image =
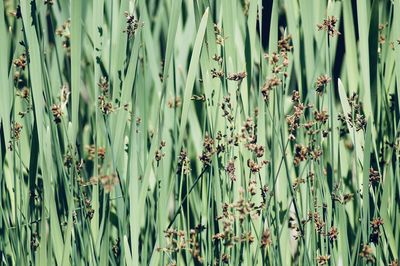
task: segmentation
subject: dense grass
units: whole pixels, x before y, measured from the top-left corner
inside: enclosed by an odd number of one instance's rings
[[[398,265],[400,230],[400,0],[344,0],[338,1],[280,0],[147,0],[115,1],[47,0],[19,1],[5,0],[0,2],[0,163],[0,265],[217,265],[225,263],[232,265]]]

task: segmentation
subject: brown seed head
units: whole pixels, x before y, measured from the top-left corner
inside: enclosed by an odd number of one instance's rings
[[[322,30],[326,31],[329,35],[331,37],[333,37],[342,34],[337,30],[336,30],[335,26],[337,22],[337,18],[333,16],[328,16],[327,19],[324,19],[323,23],[317,25],[318,29],[318,30]]]

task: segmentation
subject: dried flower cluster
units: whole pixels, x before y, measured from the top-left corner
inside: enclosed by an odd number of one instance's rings
[[[140,25],[140,23],[137,19],[136,20],[134,15],[130,15],[129,12],[126,11],[124,14],[125,14],[126,20],[126,27],[124,31],[128,36],[128,38],[130,38],[135,35],[136,32]]]
[[[60,104],[53,104],[51,108],[52,114],[53,114],[54,122],[58,124],[61,122],[61,118],[63,114],[63,112]]]
[[[340,203],[341,204],[345,204],[349,202],[353,199],[353,193],[348,193],[340,194],[339,190],[340,188],[340,183],[339,183],[334,186],[334,189],[332,193],[332,199]]]
[[[282,77],[287,78],[288,74],[286,71],[289,64],[289,58],[288,53],[292,51],[293,47],[290,45],[291,41],[291,36],[289,35],[286,37],[282,37],[278,42],[279,53],[265,54],[264,58],[267,60],[272,67],[272,76],[266,79],[264,84],[261,89],[261,91],[263,98],[266,103],[269,102],[270,94],[274,88],[279,87],[283,82]]]
[[[98,102],[99,108],[102,112],[104,115],[108,115],[114,111],[115,110],[111,101],[109,98],[110,98],[109,91],[109,85],[108,81],[106,77],[100,77],[100,82],[99,80],[98,85],[100,89],[100,94],[98,97]]]
[[[17,92],[17,96],[18,96],[27,101],[28,101],[29,104],[29,99],[30,93],[28,88],[26,87],[24,87],[18,94]]]
[[[318,256],[317,256],[316,260],[319,266],[320,265],[324,265],[328,264],[330,257],[330,255],[320,255]]]
[[[386,40],[386,38],[384,34],[384,31],[386,24],[379,24],[378,29],[379,33],[379,37],[378,41],[379,45],[381,45],[385,44]],[[380,52],[381,49],[377,50]]]
[[[233,131],[234,127],[233,123],[234,119],[232,106],[230,94],[227,95],[223,97],[225,98],[221,104],[221,108],[223,113],[222,116],[225,117],[228,122],[230,126],[230,130]]]
[[[367,263],[375,263],[375,257],[373,253],[373,249],[367,244],[364,244],[360,253],[360,257],[364,259]]]
[[[61,27],[57,28],[55,34],[56,32],[56,35],[63,38],[62,46],[66,51],[69,56],[71,52],[71,42],[70,44],[71,35],[70,30],[71,22],[69,19],[65,21]]]
[[[212,160],[212,156],[214,155],[216,151],[214,145],[214,140],[206,133],[204,138],[203,145],[203,149],[202,153],[200,157],[200,161],[202,162],[204,166],[208,166],[211,165]]]
[[[329,229],[328,234],[329,240],[332,242],[337,240],[338,234],[339,234],[337,228],[333,226]]]
[[[92,219],[94,215],[95,211],[92,207],[92,205],[91,200],[87,197],[86,196],[84,192],[84,203],[86,214],[86,218],[90,220],[92,220]]]
[[[301,184],[305,184],[305,179],[303,178],[296,178],[292,183],[293,190],[297,191],[299,188]]]
[[[27,63],[27,57],[25,53],[22,53],[18,58],[13,61],[14,66],[19,69],[21,70],[25,70]]]
[[[331,79],[328,75],[322,75],[318,77],[316,83],[316,90],[319,95],[322,95]]]
[[[99,103],[99,107],[100,109],[104,115],[107,115],[113,112],[114,110],[114,108],[111,101],[106,101],[105,97],[101,95],[98,97]]]
[[[118,174],[113,173],[111,174],[105,175],[101,175],[97,177],[95,176],[91,177],[88,184],[93,185],[95,185],[99,183],[103,186],[104,190],[108,193],[111,192],[114,186],[115,185],[119,183],[119,179],[117,175]]]
[[[229,160],[225,168],[225,170],[227,173],[232,182],[236,181],[237,178],[235,172],[236,168],[235,165],[235,161],[236,157],[232,158],[234,159]]]
[[[26,115],[31,111],[32,107],[30,99],[30,92],[28,88],[27,87],[23,87],[23,89],[19,91],[17,91],[16,95],[22,99],[26,104],[27,106],[25,111],[19,111],[18,114],[21,118],[25,117],[25,115]]]
[[[227,78],[228,80],[241,82],[247,75],[247,73],[245,72],[239,72],[237,73],[232,73],[228,74]]]
[[[159,149],[156,150],[155,155],[155,159],[157,162],[158,163],[165,155],[166,154],[162,151],[165,146],[166,146],[166,142],[162,140],[160,143]]]
[[[188,155],[186,150],[182,149],[178,157],[177,174],[179,175],[182,173],[186,175],[190,174],[191,172],[190,159],[189,161]]]
[[[186,235],[185,231],[173,229],[171,228],[164,231],[165,236],[167,240],[166,247],[162,247],[157,248],[157,251],[167,253],[171,255],[176,255],[180,252],[184,250],[188,251],[196,262],[201,264],[203,262],[203,258],[201,255],[201,251],[199,242],[202,231],[206,228],[200,224],[194,228],[189,230],[189,236]]]
[[[101,76],[98,83],[97,84],[101,92],[104,96],[108,96],[109,94],[109,83],[107,77],[103,76]]]
[[[372,230],[369,238],[371,243],[378,244],[379,239],[381,235],[380,231],[380,227],[384,224],[383,219],[379,217],[378,217],[374,219],[370,222],[370,225]]]
[[[23,126],[17,122],[13,122],[11,126],[11,140],[14,141],[18,141],[20,138],[21,133],[23,128]]]
[[[212,237],[215,242],[222,242],[225,247],[231,248],[235,245],[245,242],[250,243],[254,242],[255,239],[251,232],[252,231],[245,231],[238,235],[235,234],[235,227],[236,223],[242,224],[245,219],[253,219],[257,218],[260,214],[260,208],[262,208],[262,204],[258,206],[253,202],[252,198],[255,193],[253,193],[254,189],[254,181],[250,181],[248,190],[250,197],[247,201],[244,197],[244,189],[241,188],[239,191],[239,200],[233,203],[223,203],[223,211],[222,215],[218,216],[217,220],[222,222],[223,230],[220,232],[213,235]],[[271,243],[271,235],[269,230],[266,230],[261,240],[261,244],[264,248]]]
[[[358,96],[355,92],[348,100],[351,108],[351,113],[344,114],[340,114],[338,115],[338,119],[342,124],[343,128],[347,123],[351,128],[355,128],[356,131],[365,130],[366,128],[367,123],[363,110],[361,103],[359,101]]]
[[[369,170],[369,184],[374,187],[376,187],[381,182],[381,178],[379,173],[376,169],[375,171],[372,167]]]
[[[316,211],[315,209],[314,213],[309,211],[307,219],[302,221],[302,224],[304,224],[310,221],[313,221],[317,233],[318,233],[322,236],[326,236],[327,234],[326,230],[325,229],[326,224],[324,220],[321,217],[317,209]],[[331,241],[336,240],[338,233],[337,229],[334,227],[332,227],[328,232],[328,236]]]
[[[214,68],[212,69],[211,70],[211,74],[212,78],[222,78],[224,75],[224,71],[222,70],[217,70]]]
[[[328,16],[327,19],[324,19],[323,23],[317,25],[318,29],[318,30],[322,30],[326,31],[329,35],[331,37],[333,37],[341,34],[335,27],[337,22],[337,18],[333,16]]]
[[[96,154],[96,149],[95,145],[89,145],[91,146],[87,146],[86,149],[88,153],[88,160],[93,160],[95,158]],[[97,150],[97,155],[99,159],[104,159],[105,157],[106,150],[105,147],[98,147]]]
[[[262,235],[261,240],[261,248],[265,248],[271,245],[272,243],[272,235],[270,229],[266,228],[268,229],[265,229]]]
[[[222,46],[223,46],[225,41],[227,38],[223,36],[222,29],[216,24],[214,24],[214,32],[216,39],[216,44]]]
[[[297,166],[302,162],[308,159],[311,159],[315,161],[318,161],[319,157],[322,155],[322,151],[320,148],[316,147],[314,148],[310,147],[300,144],[295,144],[294,149],[295,147],[294,154],[294,165]]]
[[[244,144],[245,148],[253,153],[255,160],[251,159],[247,159],[247,165],[252,173],[258,173],[264,165],[265,165],[269,162],[266,160],[262,160],[258,163],[258,158],[262,158],[264,156],[265,148],[261,145],[257,143],[257,123],[250,117],[248,117],[245,122],[241,129],[240,137]]]
[[[297,138],[295,137],[296,131],[300,125],[300,120],[304,113],[305,108],[304,104],[299,101],[298,91],[294,91],[293,93],[292,100],[294,104],[293,109],[293,114],[289,115],[286,116],[286,121],[288,125],[289,134],[289,138],[290,140],[294,140]]]
[[[223,62],[223,60],[222,56],[215,54],[214,54],[212,58],[212,60],[213,60],[219,64],[220,66]]]

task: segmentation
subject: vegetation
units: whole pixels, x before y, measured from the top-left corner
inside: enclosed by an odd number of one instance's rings
[[[5,0],[0,2],[0,152],[0,265],[233,265],[398,265],[400,232],[400,0],[317,0],[195,0],[124,0],[120,1],[42,0]]]

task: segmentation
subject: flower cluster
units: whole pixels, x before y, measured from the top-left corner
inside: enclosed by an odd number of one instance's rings
[[[61,122],[61,118],[63,114],[63,112],[60,104],[53,104],[51,108],[52,113],[53,115],[54,121],[57,125],[58,124]]]
[[[263,232],[261,239],[261,248],[265,248],[271,245],[272,243],[272,237],[271,230],[268,228],[266,228]]]
[[[286,71],[288,67],[289,63],[289,57],[288,53],[292,51],[293,47],[290,43],[291,43],[291,34],[286,37],[282,37],[278,42],[278,46],[279,52],[274,52],[271,54],[265,54],[264,57],[272,67],[272,76],[267,78],[261,89],[261,93],[263,98],[266,103],[269,102],[270,94],[276,87],[280,86],[283,82],[282,76],[287,78],[288,74]]]
[[[252,173],[258,173],[264,165],[268,164],[268,160],[262,160],[258,163],[258,158],[263,158],[265,150],[264,146],[257,144],[257,123],[250,117],[248,117],[245,122],[241,129],[241,133],[240,136],[244,143],[245,148],[253,153],[255,160],[251,159],[247,159],[247,165]],[[255,114],[259,113],[256,110]]]
[[[294,91],[292,96],[292,100],[294,104],[293,109],[293,114],[289,115],[286,116],[286,121],[288,125],[289,134],[289,138],[290,140],[294,140],[296,139],[295,134],[296,134],[296,130],[299,128],[300,124],[301,117],[303,116],[305,108],[304,104],[299,101],[298,91]]]
[[[9,142],[9,147],[8,147],[11,152],[13,149],[13,141],[18,141],[20,138],[21,133],[23,128],[23,126],[17,122],[13,122],[11,126],[11,140]]]
[[[331,78],[327,75],[322,75],[318,77],[316,83],[316,90],[319,95],[322,95],[328,84],[331,80]]]
[[[214,141],[206,132],[205,137],[203,143],[203,149],[202,153],[200,157],[200,161],[202,162],[204,166],[208,166],[211,165],[212,160],[212,156],[214,155],[216,151],[214,145]]]
[[[166,142],[162,140],[160,143],[159,149],[156,150],[155,155],[155,159],[157,162],[158,163],[165,155],[166,154],[162,151],[165,146],[166,146]]]
[[[200,224],[189,230],[189,236],[186,235],[185,231],[173,229],[171,228],[164,231],[164,234],[167,240],[167,243],[165,247],[161,247],[157,248],[157,252],[164,252],[170,255],[176,255],[180,252],[185,250],[189,252],[192,256],[195,261],[201,264],[203,262],[203,258],[201,255],[201,250],[199,242],[202,231],[206,228]]]
[[[374,219],[370,222],[370,224],[372,231],[369,238],[371,243],[378,244],[378,241],[381,234],[380,232],[380,228],[384,223],[382,218],[378,217]]]
[[[113,173],[112,174],[96,176],[91,177],[88,183],[88,184],[93,185],[95,185],[99,183],[103,186],[104,190],[108,193],[111,192],[114,186],[115,185],[119,183],[119,179],[117,175],[118,174]]]
[[[330,257],[330,255],[320,255],[318,256],[317,256],[316,260],[319,266],[320,265],[324,265],[328,264]]]
[[[71,48],[71,42],[70,44],[71,35],[70,30],[71,22],[68,18],[61,26],[62,27],[57,28],[55,34],[56,32],[56,35],[63,38],[62,46],[66,51],[68,56],[69,54],[70,56]]]
[[[323,23],[317,25],[318,29],[318,30],[322,30],[326,31],[329,35],[331,37],[333,37],[341,34],[335,27],[337,22],[337,18],[333,16],[328,16],[327,19],[324,19]]]
[[[178,157],[177,174],[179,175],[182,173],[187,175],[191,173],[191,170],[190,161],[186,150],[182,149]]]
[[[96,149],[95,145],[89,145],[91,146],[87,146],[86,149],[88,153],[88,160],[93,160],[95,158],[96,154]],[[97,155],[99,159],[104,159],[105,157],[106,151],[105,147],[98,147],[97,150]]]
[[[95,211],[92,207],[91,199],[87,197],[86,196],[84,192],[84,203],[86,214],[86,218],[91,221],[94,216]]]
[[[247,73],[245,72],[239,72],[237,73],[232,73],[228,74],[227,78],[228,80],[241,82],[247,75]]]
[[[379,172],[376,170],[375,170],[371,167],[369,170],[369,183],[370,185],[375,187],[376,186],[380,183],[381,179]]]
[[[214,32],[216,40],[216,44],[222,46],[224,45],[224,42],[227,38],[223,36],[222,29],[216,24],[214,24]]]
[[[27,105],[27,109],[24,111],[20,111],[19,110],[18,115],[22,118],[27,114],[29,113],[32,107],[31,105],[30,98],[30,92],[28,88],[26,87],[24,87],[24,88],[16,93],[16,95],[20,97],[23,101],[24,100]]]
[[[373,249],[367,244],[364,244],[359,255],[360,255],[360,257],[364,259],[367,263],[375,263],[375,257],[373,253]]]
[[[361,103],[359,102],[359,98],[357,94],[353,93],[354,94],[350,97],[348,99],[351,108],[351,112],[346,114],[339,114],[338,116],[338,120],[344,125],[347,123],[350,127],[355,129],[356,131],[365,130],[367,123],[363,110]]]
[[[260,209],[262,205],[258,206],[253,202],[252,197],[255,193],[255,189],[254,185],[255,181],[250,181],[248,189],[249,195],[250,195],[249,199],[245,199],[244,194],[244,189],[240,187],[239,194],[239,198],[236,202],[230,203],[224,203],[222,207],[222,215],[218,216],[217,220],[222,222],[222,231],[213,235],[212,238],[215,242],[222,242],[226,247],[230,248],[238,244],[245,242],[250,243],[254,242],[255,239],[251,231],[244,231],[240,234],[235,234],[236,223],[242,224],[246,218],[253,219],[257,218],[260,214]],[[265,247],[271,244],[271,235],[269,230],[267,229],[264,234],[261,240],[261,245]]]
[[[25,53],[22,53],[18,58],[13,61],[14,66],[19,69],[21,70],[25,70],[27,63],[27,57]]]
[[[136,32],[140,25],[140,23],[137,19],[136,20],[134,15],[130,15],[129,12],[126,11],[124,14],[125,14],[126,20],[126,27],[124,31],[128,36],[128,38],[131,38]]]
[[[341,204],[345,204],[349,202],[353,199],[353,193],[348,193],[340,194],[339,190],[340,188],[340,183],[339,183],[335,185],[331,196],[333,200],[334,200],[340,203]]]
[[[237,178],[235,173],[236,167],[235,168],[235,163],[236,155],[233,159],[229,160],[225,168],[225,170],[227,173],[232,182],[236,181]]]
[[[104,115],[108,115],[114,111],[115,110],[111,101],[111,100],[108,99],[110,98],[109,91],[109,85],[108,81],[106,77],[100,77],[100,81],[98,82],[98,86],[100,89],[100,94],[98,97],[98,102],[99,108],[102,112]]]
[[[222,70],[218,70],[214,68],[212,69],[211,70],[211,74],[212,78],[222,78],[224,75],[224,71]]]

